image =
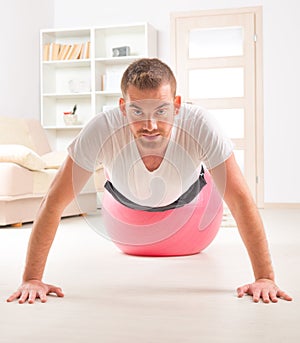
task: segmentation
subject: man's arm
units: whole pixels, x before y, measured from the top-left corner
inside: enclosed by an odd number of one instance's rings
[[[81,168],[73,162],[71,158],[67,157],[66,161],[60,169],[51,185],[47,194],[44,198],[39,210],[33,226],[28,246],[26,262],[23,278],[23,282],[19,289],[6,300],[9,302],[19,298],[19,302],[24,303],[27,299],[29,303],[33,303],[35,299],[39,297],[43,303],[46,301],[46,295],[53,292],[59,296],[63,296],[61,289],[52,285],[44,284],[42,278],[48,255],[50,249],[56,233],[62,213],[65,208],[74,198],[78,194],[90,177],[91,173]]]
[[[210,171],[215,182],[236,221],[241,237],[245,245],[249,255],[254,273],[255,278],[255,282],[238,288],[238,296],[241,297],[246,294],[252,295],[255,302],[262,298],[264,302],[277,302],[279,297],[289,301],[293,299],[276,286],[274,274],[267,240],[261,218],[248,187],[233,154],[223,163]]]

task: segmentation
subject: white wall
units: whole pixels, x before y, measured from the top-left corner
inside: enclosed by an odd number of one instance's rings
[[[0,0],[0,40],[1,44],[0,61],[0,115],[28,117],[33,117],[39,119],[39,32],[41,28],[52,26],[54,17],[54,0]]]
[[[109,1],[85,0],[84,2],[71,0],[55,0],[55,27],[78,26],[94,26],[123,24],[133,22],[149,21],[159,32],[159,47],[158,56],[170,64],[170,12],[222,8],[257,6],[263,6],[264,56],[264,118],[265,202],[300,203],[300,178],[298,174],[300,167],[300,136],[299,132],[300,124],[299,86],[300,72],[300,47],[298,35],[300,31],[300,21],[298,17],[300,6],[298,0],[262,0],[258,1],[248,0],[213,0],[209,1],[201,0],[154,0],[147,2],[139,0],[119,0]]]
[[[267,0],[264,9],[264,107],[265,129],[265,200],[271,202],[300,202],[300,179],[299,175],[300,165],[300,135],[299,131],[300,125],[300,96],[299,92],[300,66],[300,51],[299,42],[300,24],[299,17],[300,3],[295,0],[290,0],[283,2],[279,0]]]
[[[158,53],[159,57],[169,63],[170,59],[170,12],[196,10],[217,8],[243,7],[247,2],[247,6],[255,6],[261,4],[261,1],[243,0],[213,0],[209,1],[205,0],[154,0],[150,1],[132,0],[116,0],[108,1],[86,0],[82,2],[78,0],[55,0],[55,27],[76,26],[90,26],[113,25],[147,21],[155,27],[159,32],[159,40]]]
[[[169,63],[170,59],[170,12],[251,6],[263,5],[264,35],[264,107],[265,127],[264,131],[265,151],[265,202],[300,202],[300,183],[298,173],[300,169],[300,161],[298,149],[300,145],[300,136],[298,132],[300,125],[298,83],[300,76],[300,52],[298,34],[300,30],[300,22],[297,17],[300,7],[297,0],[287,0],[283,2],[279,0],[210,0],[153,0],[149,2],[138,0],[114,0],[110,1],[88,0],[0,0],[0,33],[1,37],[0,72],[0,114],[39,117],[39,28],[113,25],[147,21],[159,31],[159,57]]]

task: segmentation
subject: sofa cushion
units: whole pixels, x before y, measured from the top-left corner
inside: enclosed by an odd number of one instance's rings
[[[33,150],[35,150],[35,145],[31,137],[28,126],[25,119],[21,118],[12,118],[4,116],[0,116],[0,144],[20,144],[24,145]]]
[[[0,162],[0,202],[4,196],[4,198],[8,197],[12,197],[31,194],[33,193],[33,175],[32,177],[33,172],[14,163],[7,162]]]
[[[67,151],[52,151],[41,156],[42,159],[45,163],[45,168],[48,169],[57,169],[62,165],[68,154]]]
[[[30,170],[43,170],[46,164],[39,155],[29,148],[23,145],[15,144],[0,144],[0,162],[10,162],[15,163]]]
[[[15,117],[0,116],[0,144],[19,144],[24,145],[33,150],[39,155],[41,155],[51,151],[47,136],[39,121],[39,120],[31,118],[23,118]]]
[[[46,169],[38,171],[31,171],[18,165],[19,164],[2,162],[0,165],[0,200],[13,200],[17,198],[26,198],[39,195],[44,195],[48,191],[49,187],[57,172],[57,169]]]

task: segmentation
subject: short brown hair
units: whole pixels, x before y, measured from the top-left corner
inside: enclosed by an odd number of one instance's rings
[[[176,92],[176,80],[174,75],[170,67],[158,59],[156,58],[142,58],[130,64],[124,73],[121,82],[121,88],[124,99],[127,93],[128,87],[131,85],[141,90],[152,89],[156,89],[160,86],[164,84],[170,84],[173,95],[175,96]]]

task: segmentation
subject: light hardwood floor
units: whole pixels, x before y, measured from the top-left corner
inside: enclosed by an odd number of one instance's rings
[[[298,343],[300,339],[299,317],[300,309],[299,297],[300,281],[299,267],[300,261],[300,210],[277,210],[272,209],[261,211],[266,227],[278,283],[285,290],[295,298],[291,303],[281,301],[276,304],[253,303],[250,297],[238,299],[235,292],[236,287],[252,280],[252,274],[246,252],[241,242],[236,228],[222,228],[215,240],[202,254],[186,257],[164,258],[144,258],[123,255],[112,243],[95,233],[83,218],[78,217],[63,219],[49,257],[44,280],[61,286],[65,293],[65,298],[50,297],[46,304],[20,305],[16,302],[6,304],[5,299],[19,284],[24,263],[27,241],[30,233],[31,223],[20,229],[0,228],[0,343],[37,342],[41,343],[54,342],[58,343],[79,342],[153,343],[176,342],[184,343],[213,342],[247,342]]]

